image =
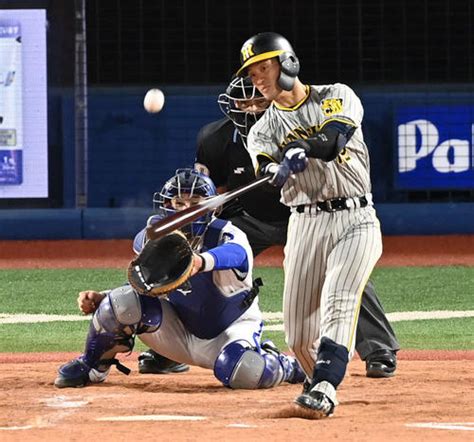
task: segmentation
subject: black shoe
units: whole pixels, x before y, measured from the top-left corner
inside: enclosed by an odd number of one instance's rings
[[[189,370],[189,366],[183,363],[179,363],[165,357],[150,349],[139,355],[138,360],[138,367],[139,373],[144,374],[157,374],[180,373],[185,372]]]
[[[377,350],[369,355],[366,359],[366,376],[372,378],[382,378],[391,377],[395,375],[397,365],[397,361],[396,352],[389,350]]]
[[[299,406],[301,413],[302,411],[301,417],[311,419],[319,419],[328,417],[333,414],[335,407],[334,403],[329,398],[327,395],[321,392],[313,390],[306,392],[303,389],[303,393],[295,399],[295,405]]]
[[[82,357],[79,357],[61,366],[58,370],[58,375],[53,384],[58,388],[76,388],[84,387],[89,384],[103,382],[109,373],[110,369],[104,372],[100,372],[97,370],[92,370],[84,361]]]

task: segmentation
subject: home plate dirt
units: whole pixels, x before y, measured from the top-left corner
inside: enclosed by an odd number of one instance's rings
[[[329,440],[402,441],[421,439],[425,441],[464,441],[473,436],[474,396],[473,382],[474,352],[401,352],[397,376],[387,379],[370,379],[365,376],[365,364],[357,359],[350,363],[349,372],[340,388],[339,396],[340,404],[332,418],[316,421],[295,417],[292,401],[301,391],[301,386],[285,384],[274,389],[251,391],[225,389],[214,377],[211,371],[193,367],[188,373],[168,375],[141,375],[137,373],[136,352],[121,360],[133,370],[129,377],[114,370],[105,383],[78,389],[56,389],[53,385],[57,367],[75,355],[54,353],[3,355],[0,359],[0,441],[82,441],[86,440],[123,441],[151,438],[163,441],[243,441]]]

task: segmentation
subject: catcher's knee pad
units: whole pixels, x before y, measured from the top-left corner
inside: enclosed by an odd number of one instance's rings
[[[145,296],[140,296],[133,290],[131,286],[124,286],[112,290],[100,304],[93,318],[94,325],[98,331],[102,329],[110,333],[129,336],[139,333],[152,332],[158,329],[161,324],[162,316],[161,302],[157,298],[153,298]]]
[[[226,386],[235,389],[249,389],[268,388],[281,383],[284,377],[284,372],[279,360],[274,354],[261,354],[257,351],[245,340],[241,340],[232,342],[225,347],[218,356],[214,366],[214,375]]]
[[[89,330],[84,357],[85,362],[92,368],[106,369],[110,366],[110,362],[117,353],[131,351],[134,345],[134,335],[138,333],[152,332],[158,329],[161,324],[162,316],[161,303],[156,299],[138,296],[130,286],[124,286],[113,290],[103,299],[93,317]]]
[[[336,388],[342,381],[344,377],[349,359],[349,353],[346,347],[338,344],[332,340],[326,337],[322,337],[318,352],[318,357],[315,366],[313,376],[313,385],[326,380]]]

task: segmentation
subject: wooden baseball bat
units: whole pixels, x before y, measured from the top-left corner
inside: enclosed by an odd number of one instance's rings
[[[271,179],[271,175],[266,175],[248,184],[208,199],[202,202],[162,219],[148,227],[146,232],[149,239],[156,239],[170,233],[175,230],[179,229],[229,201],[253,189],[262,185]]]

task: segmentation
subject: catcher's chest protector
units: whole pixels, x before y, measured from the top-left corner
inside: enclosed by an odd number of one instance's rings
[[[246,311],[251,304],[245,302],[248,297],[252,295],[251,290],[240,291],[231,296],[224,296],[214,281],[213,272],[197,273],[189,281],[188,287],[176,290],[168,295],[169,299],[181,320],[188,330],[196,336],[202,339],[210,339],[218,335]],[[205,235],[203,250],[207,250],[217,246],[223,229],[227,222],[216,218],[210,225]],[[232,269],[220,271],[231,272],[235,275]]]

